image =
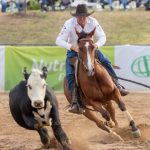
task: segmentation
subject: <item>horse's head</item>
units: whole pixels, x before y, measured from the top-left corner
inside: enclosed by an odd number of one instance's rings
[[[47,84],[45,80],[48,72],[46,67],[43,67],[42,71],[38,69],[32,69],[32,70],[31,74],[28,74],[26,68],[24,70],[24,77],[27,82],[27,92],[28,96],[31,101],[31,103],[32,107],[36,108],[40,108],[44,107],[44,100],[46,92],[46,86]]]
[[[95,50],[94,43],[92,39],[93,34],[94,36],[95,29],[94,27],[94,31],[93,29],[90,33],[80,32],[82,33],[77,32],[77,29],[76,32],[78,36],[78,43],[80,51],[79,52],[79,57],[81,60],[82,64],[83,64],[86,71],[88,75],[89,76],[93,76],[95,72],[94,64],[95,60]]]

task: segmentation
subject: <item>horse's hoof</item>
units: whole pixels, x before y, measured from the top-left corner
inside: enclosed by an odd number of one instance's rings
[[[141,135],[141,133],[139,129],[135,130],[137,131],[132,131],[132,134],[134,138],[139,138]]]
[[[111,128],[115,127],[114,126],[113,122],[111,121],[108,121],[104,122],[105,125]]]

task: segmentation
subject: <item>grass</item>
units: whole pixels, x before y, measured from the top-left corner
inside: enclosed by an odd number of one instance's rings
[[[32,12],[27,11],[26,16],[21,16],[17,14],[13,14],[7,13],[4,14],[0,13],[0,44],[42,44],[55,45],[55,40],[59,32],[65,21],[71,17],[70,12],[68,11],[58,11],[54,12],[42,13],[40,11]],[[98,20],[105,32],[107,37],[106,45],[129,44],[150,44],[150,12],[143,10],[134,10],[130,11],[119,11],[109,12],[111,11],[95,12],[92,16]]]

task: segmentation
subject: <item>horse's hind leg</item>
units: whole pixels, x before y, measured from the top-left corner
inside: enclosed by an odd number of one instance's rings
[[[118,98],[114,99],[114,100],[118,105],[120,109],[125,115],[127,118],[129,122],[129,126],[131,126],[133,136],[136,137],[140,137],[141,134],[140,131],[136,126],[135,122],[132,117],[131,115],[126,108],[125,104],[121,99],[121,95],[120,98]]]
[[[43,142],[44,148],[50,148],[50,136],[49,138],[48,132],[46,128],[40,128],[37,130],[40,136],[41,140],[42,144]]]
[[[113,126],[113,124],[110,117],[111,117],[109,112],[105,109],[104,110],[105,105],[104,108],[101,103],[97,101],[92,101],[90,102],[94,109],[101,113],[102,117],[106,120],[105,124],[110,127],[112,128]]]
[[[110,116],[112,120],[115,124],[115,127],[118,127],[118,123],[115,117],[115,110],[112,102],[110,101],[105,105],[104,106],[106,109],[110,114]]]
[[[110,116],[109,112],[105,109],[103,107],[101,103],[99,102],[93,101],[95,102],[92,101],[90,102],[93,107],[96,111],[100,112],[102,116],[106,121],[110,121]]]
[[[97,117],[96,112],[92,112],[92,111],[86,109],[84,113],[83,112],[84,116],[85,116],[92,121],[94,121],[98,127],[107,132],[113,137],[117,138],[117,140],[119,140],[123,141],[123,140],[118,134],[114,132],[107,126]]]

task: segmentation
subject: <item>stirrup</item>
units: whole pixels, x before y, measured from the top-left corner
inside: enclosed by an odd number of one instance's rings
[[[69,112],[79,114],[84,114],[82,113],[86,111],[82,108],[81,107],[78,103],[73,103],[69,109],[68,110]]]
[[[126,90],[125,87],[119,84],[118,88],[120,92],[121,96],[125,96],[129,94],[129,91]]]
[[[125,89],[123,89],[119,88],[119,89],[121,96],[125,96],[129,94],[129,93],[130,92]]]
[[[117,79],[113,79],[114,82],[118,89],[119,89],[121,96],[125,96],[129,94],[129,91],[126,90],[125,87],[120,84]]]

